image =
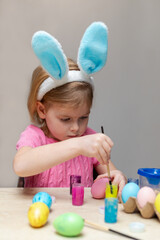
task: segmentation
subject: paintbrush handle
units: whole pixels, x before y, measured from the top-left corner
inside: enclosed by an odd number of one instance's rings
[[[85,219],[84,218],[85,224],[89,225],[89,226],[94,228],[98,230],[107,231],[110,229],[104,226],[99,225],[95,223],[89,221]]]
[[[83,219],[86,225],[87,225],[95,229],[103,231],[107,231],[108,232],[109,231],[116,234],[123,236],[127,238],[136,240],[140,240],[141,239],[137,238],[134,237],[121,232],[108,228],[104,226],[102,226],[98,224],[91,222],[85,219]]]
[[[108,164],[106,163],[108,175],[108,176],[111,180],[110,174],[109,163]],[[104,135],[104,129],[102,125],[101,127],[101,131]]]
[[[106,164],[107,168],[108,176],[111,180],[110,173],[109,164]]]

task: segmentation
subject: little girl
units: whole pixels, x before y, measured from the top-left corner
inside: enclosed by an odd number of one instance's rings
[[[25,181],[25,187],[69,187],[70,175],[81,175],[82,181],[85,187],[90,187],[93,183],[93,166],[99,174],[105,174],[101,176],[107,177],[107,171],[106,164],[109,164],[112,180],[119,185],[119,192],[121,192],[125,182],[125,176],[119,171],[115,167],[110,159],[110,155],[113,144],[112,140],[104,134],[98,133],[87,127],[93,98],[93,78],[88,74],[98,71],[103,67],[106,61],[107,44],[103,44],[104,40],[107,42],[106,27],[103,23],[93,23],[86,31],[82,40],[79,51],[78,65],[70,59],[66,59],[60,45],[57,40],[47,33],[41,31],[36,33],[32,39],[32,46],[35,53],[40,60],[42,66],[37,67],[33,72],[31,86],[28,101],[28,108],[33,125],[29,125],[21,135],[16,147],[18,151],[15,156],[13,164],[14,170],[18,176],[24,177]],[[102,39],[95,41],[95,46],[97,43],[101,52],[96,54],[101,58],[99,62],[96,66],[98,70],[90,67],[86,71],[87,60],[83,57],[87,55],[84,45],[87,36],[88,44],[91,45],[93,37],[98,36],[96,31],[101,31]],[[94,45],[94,49],[90,50],[93,54],[95,60],[95,53],[97,50]],[[91,61],[91,54],[89,54],[90,59]]]

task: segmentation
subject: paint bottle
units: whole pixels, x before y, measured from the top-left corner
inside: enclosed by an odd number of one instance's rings
[[[79,175],[71,175],[70,178],[70,193],[72,196],[72,184],[75,183],[81,183],[81,176]]]
[[[118,186],[113,184],[111,185],[107,183],[106,185],[105,196],[107,198],[111,198],[109,197],[113,198],[117,198],[118,188]]]
[[[105,202],[104,215],[104,221],[107,223],[116,223],[117,221],[118,205],[118,200],[117,198],[113,198],[109,197],[110,198],[105,198]]]
[[[84,197],[84,185],[80,183],[73,183],[72,186],[72,204],[78,206],[79,206],[83,205]]]

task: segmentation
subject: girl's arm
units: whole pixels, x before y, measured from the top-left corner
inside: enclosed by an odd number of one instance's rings
[[[113,143],[110,138],[103,134],[97,133],[98,134],[89,135],[70,139],[51,144],[40,146],[35,148],[27,147],[23,147],[19,149],[15,156],[13,163],[13,167],[16,174],[23,177],[31,176],[42,172],[50,168],[75,157],[82,155],[89,157],[95,157],[102,164],[106,163],[110,158],[110,153]]]
[[[13,167],[15,172],[18,176],[25,177],[35,175],[44,171],[63,162],[64,162],[69,159],[76,156],[77,149],[69,143],[69,139],[68,141],[60,142],[52,144],[45,145],[34,148],[28,147],[23,147],[19,149],[15,156],[13,163]]]

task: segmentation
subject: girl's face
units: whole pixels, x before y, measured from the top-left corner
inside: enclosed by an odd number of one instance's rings
[[[48,110],[45,110],[45,106],[41,103],[39,101],[39,110],[38,112],[40,117],[46,120],[46,123],[50,133],[49,136],[61,141],[64,140],[75,137],[79,137],[79,136],[83,135],[87,127],[89,118],[90,111],[90,107],[86,104],[83,105],[76,108],[71,107],[71,106],[66,104],[54,103],[50,106]]]

